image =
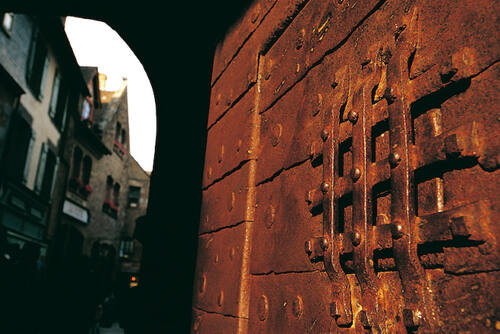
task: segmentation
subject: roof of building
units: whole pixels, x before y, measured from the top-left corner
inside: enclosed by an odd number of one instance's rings
[[[65,71],[73,78],[70,82],[74,84],[77,89],[80,89],[83,94],[89,96],[90,94],[79,65],[78,64],[70,43],[65,32],[63,23],[59,17],[52,17],[49,16],[45,17],[40,17],[39,20],[40,27],[46,32],[45,36],[48,42],[55,48],[57,48],[57,52],[55,52],[55,56]]]

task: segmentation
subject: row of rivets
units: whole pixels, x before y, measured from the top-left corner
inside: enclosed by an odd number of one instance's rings
[[[224,145],[221,145],[217,160],[218,164],[222,163],[223,159],[224,159],[225,149]],[[207,175],[208,179],[211,179],[213,174],[213,170],[212,167],[208,167],[207,171]],[[241,139],[239,139],[237,143],[236,150],[236,152],[240,152],[242,144],[243,143]]]
[[[403,226],[399,220],[396,220],[392,223],[391,228],[391,234],[393,239],[400,239],[404,234],[404,230]],[[360,232],[354,230],[351,234],[351,241],[354,246],[358,246],[361,242],[361,236]],[[382,224],[376,224],[379,225],[384,225]]]
[[[311,239],[310,239],[306,241],[304,245],[304,249],[307,255],[310,256],[317,257],[322,256],[322,252],[328,249],[329,247],[329,241],[327,237],[319,237]]]

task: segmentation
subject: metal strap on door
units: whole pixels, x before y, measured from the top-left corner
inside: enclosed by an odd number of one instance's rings
[[[306,198],[312,210],[323,205],[323,235],[306,241],[306,251],[313,262],[322,259],[333,286],[331,314],[339,328],[361,327],[381,333],[400,332],[405,328],[411,331],[432,332],[440,325],[430,286],[425,277],[425,268],[453,267],[454,263],[445,259],[448,251],[441,246],[453,247],[453,242],[460,239],[461,247],[487,245],[490,254],[492,249],[498,249],[496,240],[483,231],[477,219],[492,220],[495,203],[485,200],[446,210],[443,206],[442,184],[438,177],[434,181],[436,213],[419,215],[417,207],[416,178],[421,171],[436,163],[476,159],[484,170],[498,170],[498,163],[495,159],[498,149],[488,138],[487,125],[475,121],[442,134],[440,123],[440,109],[415,110],[425,99],[426,84],[436,78],[442,81],[441,89],[450,89],[455,83],[446,80],[458,70],[437,69],[425,74],[425,80],[414,81],[410,74],[411,61],[416,49],[418,25],[418,11],[414,11],[409,23],[396,36],[395,49],[381,48],[373,61],[368,61],[355,73],[348,65],[337,71],[332,85],[333,105],[325,111],[323,129],[320,135],[322,143],[323,177],[320,189],[312,189]],[[417,146],[414,139],[414,112],[425,113],[429,121],[432,134]],[[376,274],[381,271],[399,271],[400,286],[389,286]],[[359,285],[360,294],[355,307],[347,274],[354,274]],[[311,159],[319,158],[317,153]]]

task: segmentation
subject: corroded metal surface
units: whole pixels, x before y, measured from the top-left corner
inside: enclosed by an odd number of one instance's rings
[[[240,50],[243,41],[249,39],[263,20],[270,10],[275,4],[277,0],[255,0],[247,10],[247,13],[240,18],[230,29],[226,34],[221,42],[217,46],[215,50],[212,72],[212,83],[213,85]]]
[[[239,169],[222,180],[214,184],[207,189],[203,191],[202,210],[202,218],[200,224],[200,233],[210,232],[237,225],[245,221],[253,221],[254,209],[247,206],[247,199],[249,195],[250,187],[248,183],[249,167],[248,162]]]
[[[237,54],[227,63],[227,55],[213,61],[219,75],[212,90],[206,169],[219,163],[213,181],[204,180],[204,205],[200,241],[210,236],[234,246],[241,239],[228,233],[245,221],[244,243],[239,264],[226,263],[218,269],[204,263],[211,251],[200,247],[198,267],[223,282],[237,281],[240,297],[237,315],[232,308],[230,315],[249,320],[234,331],[240,333],[444,333],[455,332],[490,333],[500,330],[498,272],[500,268],[500,195],[500,143],[499,80],[500,75],[499,16],[498,4],[488,1],[316,1],[276,0],[257,26],[241,22],[241,34],[234,30],[224,52],[231,54],[238,36],[251,36],[240,44]],[[250,156],[233,155],[225,165],[216,159],[221,141],[232,147],[241,140],[253,148]],[[219,95],[228,101],[224,108],[215,106]],[[203,305],[217,314],[225,314],[215,306]],[[231,214],[222,203],[236,203]],[[254,14],[251,9],[241,21],[246,22]],[[253,110],[252,118],[240,110]]]
[[[247,222],[234,228],[221,230],[219,233],[209,233],[200,236],[199,243],[200,254],[195,281],[194,294],[194,306],[206,312],[218,313],[235,317],[240,316],[240,291],[243,259],[245,231]],[[227,268],[232,268],[231,272],[226,272]],[[248,317],[248,314],[244,314],[243,317]]]
[[[260,274],[273,272],[302,271],[321,269],[320,265],[311,262],[304,250],[305,241],[312,236],[321,236],[322,232],[321,217],[317,215],[313,217],[308,208],[307,196],[310,189],[318,186],[318,180],[321,173],[321,168],[312,169],[308,164],[304,164],[279,175],[271,182],[257,186],[257,204],[253,239],[264,247],[253,247],[251,255],[251,274]],[[290,254],[300,254],[300,256],[290,256]]]
[[[224,332],[231,333],[237,333],[238,329],[238,325],[242,322],[247,322],[246,318],[244,320],[229,316],[226,316],[218,314],[205,312],[198,309],[193,309],[192,317],[191,334],[209,334],[216,333],[222,329]]]
[[[208,117],[208,126],[211,127],[219,119],[244,95],[246,91],[256,83],[257,77],[258,60],[260,51],[272,44],[277,36],[286,28],[291,20],[296,16],[299,11],[308,0],[279,0],[272,8],[260,24],[259,28],[253,32],[246,42],[241,41],[243,44],[236,55],[225,68],[224,72],[213,84],[211,92],[210,105],[210,111]],[[220,60],[216,57],[215,62]]]
[[[203,179],[202,185],[205,188],[221,179],[227,174],[229,174],[236,169],[249,160],[256,157],[254,138],[252,138],[252,126],[254,122],[255,116],[254,102],[255,98],[255,88],[252,88],[239,102],[235,107],[228,111],[227,115],[212,127],[208,134]]]

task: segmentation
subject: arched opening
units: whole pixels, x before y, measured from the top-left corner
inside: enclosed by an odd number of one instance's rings
[[[193,11],[190,4],[170,4],[173,13],[179,13],[165,20],[163,4],[151,4],[117,8],[115,3],[91,2],[60,3],[50,9],[53,13],[99,19],[108,22],[132,47],[142,61],[154,87],[158,114],[158,123],[162,130],[156,141],[157,147],[148,219],[143,219],[141,234],[149,246],[144,267],[145,271],[141,279],[147,297],[143,305],[148,315],[144,321],[144,332],[160,332],[168,330],[179,333],[188,332],[190,325],[192,280],[197,241],[200,195],[200,177],[203,166],[204,145],[211,63],[215,40],[223,36],[226,29],[237,17],[243,6],[240,2],[224,1],[215,3],[197,4],[197,10]],[[0,9],[39,14],[47,14],[47,8],[22,2],[2,3]],[[164,224],[165,210],[172,210],[182,213],[185,224]],[[163,52],[155,41],[165,41],[166,32],[178,32],[181,26],[183,32],[169,33],[165,45],[175,46],[174,50]],[[184,249],[182,258],[172,257],[179,249]],[[148,15],[139,15],[137,8],[148,9]],[[90,127],[98,133],[103,130],[89,123]],[[170,304],[174,299],[178,307],[171,309]],[[159,314],[155,313],[168,308],[169,312]],[[170,273],[175,266],[176,276]],[[176,189],[171,194],[165,189]],[[85,220],[83,212],[79,219]],[[186,22],[197,22],[197,24],[186,24]],[[197,36],[192,39],[185,36]],[[101,190],[104,182],[100,182]]]
[[[13,321],[0,324],[0,332],[57,333],[66,326],[66,331],[86,333],[99,327],[111,327],[126,318],[122,313],[125,306],[112,310],[117,305],[128,303],[129,290],[141,287],[140,271],[143,247],[135,236],[136,221],[146,214],[156,132],[155,102],[147,75],[134,54],[117,33],[104,23],[74,18],[0,12],[0,159],[0,199],[1,259],[6,256],[8,268],[4,271],[3,263],[0,271],[5,274],[22,304],[26,305],[25,324],[19,322],[20,310],[13,295],[5,296],[6,303],[14,303],[8,315]],[[56,322],[34,321],[40,317],[49,319],[49,309],[61,315],[62,320]],[[93,59],[85,56],[90,49],[92,56],[104,51],[108,62],[99,62],[103,56]],[[25,280],[30,289],[23,291],[17,289],[16,280]],[[18,272],[6,270],[18,263],[24,269]],[[94,316],[100,313],[101,321]]]

